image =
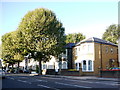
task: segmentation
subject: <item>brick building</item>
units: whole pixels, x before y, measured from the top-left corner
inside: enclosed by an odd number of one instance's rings
[[[93,37],[91,38],[90,38],[83,40],[75,45],[73,48],[73,57],[74,65],[73,67],[78,70],[82,69],[81,71],[83,72],[80,72],[84,75],[98,75],[100,70],[103,69],[105,69],[111,67],[118,67],[118,47],[117,45],[112,43],[98,38]]]

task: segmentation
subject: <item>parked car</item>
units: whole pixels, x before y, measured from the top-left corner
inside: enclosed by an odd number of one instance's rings
[[[30,73],[30,71],[28,70],[24,70],[23,73]]]
[[[13,71],[14,75],[16,73],[23,73],[23,70],[19,69],[18,71],[18,69],[14,69],[14,73]]]
[[[4,80],[5,76],[5,71],[1,69],[0,70],[0,78],[3,78]]]

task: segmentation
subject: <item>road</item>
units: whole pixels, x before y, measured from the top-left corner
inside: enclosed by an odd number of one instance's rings
[[[2,86],[3,90],[5,88],[41,88],[41,89],[43,88],[55,90],[62,90],[63,88],[66,89],[70,88],[74,89],[78,89],[77,90],[81,88],[112,88],[109,90],[114,89],[112,90],[117,90],[117,89],[119,85],[119,83],[115,81],[107,81],[91,80],[77,80],[70,78],[72,79],[64,78],[52,77],[36,76],[7,76],[7,78],[2,80]]]

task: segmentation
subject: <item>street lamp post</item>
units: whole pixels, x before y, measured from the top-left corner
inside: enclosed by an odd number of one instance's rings
[[[28,58],[29,57],[25,56],[25,68],[24,68],[27,72],[28,64]]]
[[[25,69],[27,72],[28,66],[28,59],[31,55],[31,53],[30,53],[26,56],[25,57]]]
[[[61,74],[62,64],[62,55],[60,53],[59,58],[59,74]]]

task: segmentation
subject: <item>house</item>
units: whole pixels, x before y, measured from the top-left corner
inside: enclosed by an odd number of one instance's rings
[[[0,68],[3,67],[5,67],[5,63],[4,63],[3,59],[0,58]]]
[[[25,58],[21,63],[20,61],[20,65],[19,65],[22,70],[30,69],[35,70],[36,70],[36,66],[39,65],[39,62],[34,60],[33,58],[29,59],[27,59]],[[16,66],[17,68],[17,65]]]
[[[67,65],[68,67],[66,57],[66,52],[60,54],[61,58],[61,61],[57,58],[51,55],[51,57],[50,55],[51,59],[45,62],[42,61],[41,64],[42,62],[42,66],[43,74],[46,74],[46,71],[49,70],[56,71],[54,70],[64,69],[68,69]],[[22,70],[27,70],[25,69],[30,70],[28,69],[36,70],[37,67],[35,67],[39,65],[39,62],[34,60],[33,58],[29,59],[28,60],[26,55],[25,58],[21,63],[20,61],[20,65],[19,65]],[[17,67],[17,64],[15,64],[15,67]]]
[[[65,50],[66,51],[60,54],[61,58],[61,60],[60,60],[57,58],[53,56],[49,56],[52,58],[48,61],[46,62],[42,62],[41,61],[42,65],[43,74],[45,74],[47,70],[52,70],[53,71],[61,69],[69,69],[73,68],[73,64],[71,63],[73,63],[72,56],[72,47],[76,44],[74,43],[69,43],[64,46]],[[25,70],[26,69],[30,69],[31,67],[32,70],[36,70],[36,66],[39,65],[39,62],[34,60],[33,58],[31,59],[26,59],[26,56],[25,58],[20,64],[20,68]]]
[[[105,69],[111,67],[117,67],[118,65],[118,47],[117,45],[107,41],[94,37],[93,37],[83,40],[75,45],[73,48],[73,60],[74,68],[79,71],[81,68],[81,74],[84,75],[99,75],[100,70]]]
[[[66,59],[68,66],[67,65],[68,69],[73,69],[73,59],[72,61],[73,56],[72,52],[74,52],[72,50],[74,49],[72,49],[74,45],[75,47],[75,43],[69,43],[65,45],[65,47],[66,53],[65,51],[66,55]]]
[[[42,66],[43,74],[46,74],[46,71],[53,70],[49,72],[51,72],[57,70],[57,71],[61,69],[65,70],[70,69],[76,69],[77,71],[81,71],[80,73],[83,75],[99,75],[100,70],[105,69],[111,67],[118,67],[118,47],[117,45],[112,43],[95,37],[90,37],[92,38],[85,39],[77,43],[78,44],[73,43],[69,43],[64,46],[65,50],[65,52],[60,54],[61,58],[61,60],[58,59],[53,56],[52,55],[50,60],[46,62],[42,62]],[[20,66],[25,68],[27,64],[27,69],[32,68],[34,70],[35,70],[37,65],[39,65],[38,61],[36,61],[33,59],[29,59],[26,64],[26,58],[22,63],[21,61]]]

